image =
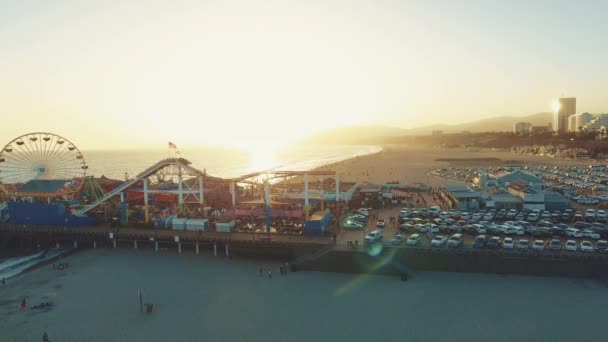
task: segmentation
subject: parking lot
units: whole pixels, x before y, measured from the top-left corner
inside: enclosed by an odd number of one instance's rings
[[[424,248],[431,247],[430,239],[439,235],[449,238],[452,234],[462,234],[463,244],[457,248],[474,248],[474,242],[477,236],[484,235],[489,239],[495,236],[500,242],[494,249],[506,250],[502,243],[508,238],[513,240],[513,251],[522,251],[517,245],[520,240],[527,240],[529,245],[524,251],[549,253],[562,252],[572,254],[583,254],[596,253],[597,242],[608,237],[608,227],[605,212],[602,217],[598,219],[598,210],[593,209],[594,215],[589,214],[586,218],[584,210],[579,212],[572,210],[571,214],[539,212],[536,219],[533,211],[518,212],[520,220],[513,219],[509,220],[496,214],[500,211],[479,211],[480,220],[466,219],[461,218],[467,217],[466,212],[454,211],[433,213],[427,208],[407,208],[410,214],[406,215],[402,213],[403,207],[399,206],[370,211],[365,227],[358,229],[343,228],[338,242],[347,245],[351,243],[364,244],[365,236],[376,230],[381,230],[383,235],[379,240],[388,245],[401,246],[407,247],[407,239],[414,234],[419,234],[420,242],[416,247]],[[532,246],[536,240],[543,240],[543,251],[535,250]],[[588,241],[591,245],[591,249],[584,252],[580,249],[582,241]],[[572,250],[572,242],[567,252],[566,243],[570,240],[576,241],[576,250]],[[392,239],[397,235],[401,235],[405,238],[400,242]],[[384,228],[377,227],[377,220],[384,220]],[[551,242],[559,239],[559,247],[555,241],[552,249]],[[446,243],[441,246],[432,248],[447,248]],[[482,216],[493,217],[484,221]],[[482,249],[489,248],[485,246],[476,246]],[[431,197],[428,203],[433,204]],[[469,212],[470,217],[475,212]],[[521,227],[516,229],[511,226]],[[604,248],[599,248],[602,253]]]

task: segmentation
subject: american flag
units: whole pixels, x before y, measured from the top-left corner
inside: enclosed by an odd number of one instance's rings
[[[177,148],[177,147],[174,143],[170,142],[168,142],[168,148],[178,149]]]

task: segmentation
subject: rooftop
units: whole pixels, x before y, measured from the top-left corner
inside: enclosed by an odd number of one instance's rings
[[[449,192],[465,192],[472,191],[469,187],[464,185],[458,184],[446,184],[445,187]]]

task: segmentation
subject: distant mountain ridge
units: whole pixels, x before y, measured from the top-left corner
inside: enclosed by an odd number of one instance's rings
[[[358,144],[373,143],[377,138],[386,137],[423,135],[428,135],[435,131],[441,131],[444,133],[459,133],[463,131],[475,132],[512,131],[516,122],[528,122],[535,126],[546,126],[552,121],[552,113],[548,112],[543,112],[525,116],[505,116],[482,119],[466,123],[452,125],[440,124],[407,129],[397,127],[377,125],[369,126],[352,126],[330,129],[305,139],[305,142]]]

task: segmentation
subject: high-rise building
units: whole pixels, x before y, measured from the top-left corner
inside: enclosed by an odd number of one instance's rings
[[[571,115],[569,118],[569,124],[568,131],[571,132],[576,132],[580,131],[581,128],[584,127],[594,119],[594,115],[593,115],[589,113],[582,113],[584,114],[579,114]]]
[[[569,116],[576,114],[576,98],[559,98],[559,107],[554,113],[553,128],[555,132],[561,132],[559,133],[567,132],[569,128]]]

